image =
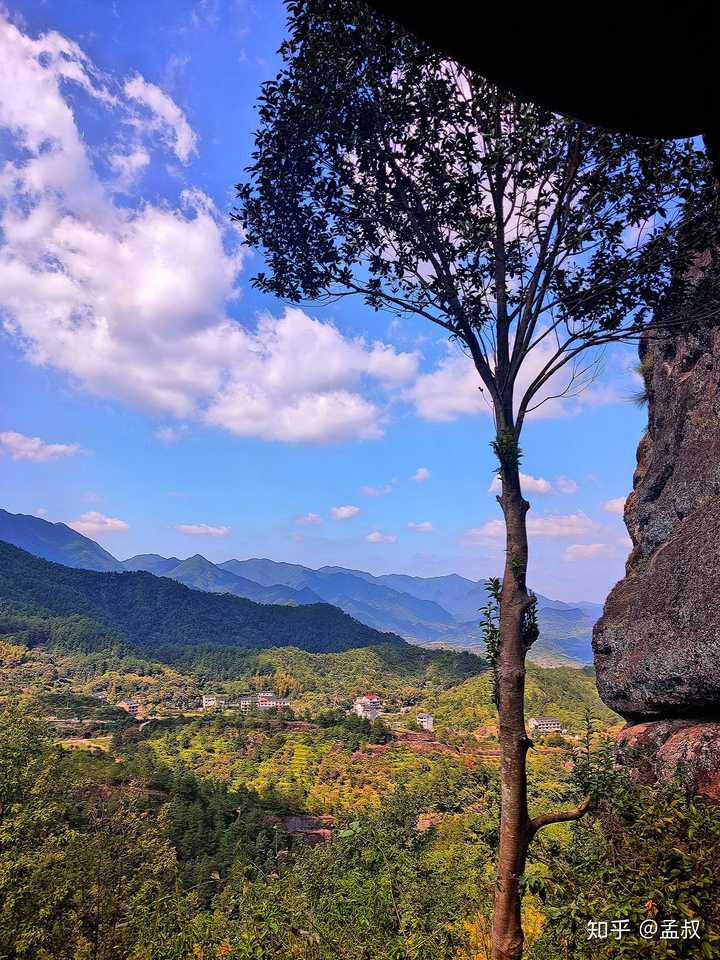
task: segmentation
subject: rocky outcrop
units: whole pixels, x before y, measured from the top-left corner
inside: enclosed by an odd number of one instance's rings
[[[621,731],[616,744],[616,759],[619,765],[628,769],[633,777],[647,783],[655,783],[669,780],[679,773],[693,790],[716,803],[720,803],[720,722],[691,720],[687,719],[630,724]]]
[[[633,487],[625,507],[625,521],[633,544],[624,579],[612,590],[592,638],[600,694],[605,702],[628,720],[645,722],[627,728],[620,742],[620,757],[629,757],[631,742],[655,753],[658,775],[679,763],[695,768],[704,793],[703,765],[720,760],[720,721],[720,329],[711,327],[684,336],[642,341],[640,355],[648,402],[648,428],[639,445]]]

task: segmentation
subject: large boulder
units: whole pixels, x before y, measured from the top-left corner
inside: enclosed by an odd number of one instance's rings
[[[648,401],[648,428],[639,445],[633,488],[625,507],[625,520],[633,545],[624,577],[612,591],[594,631],[593,644],[600,694],[605,702],[628,720],[644,720],[675,718],[708,719],[720,716],[720,329],[711,327],[680,337],[644,340],[639,348]]]
[[[620,732],[616,745],[616,760],[620,766],[625,767],[633,778],[646,783],[665,782],[678,775],[696,792],[715,803],[720,803],[720,722],[676,719],[670,720],[629,724]]]

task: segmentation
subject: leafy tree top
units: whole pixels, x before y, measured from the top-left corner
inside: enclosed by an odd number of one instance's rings
[[[518,434],[526,413],[557,389],[557,374],[564,365],[562,391],[577,389],[592,368],[576,360],[587,347],[636,336],[652,322],[677,277],[685,275],[692,257],[707,246],[710,169],[704,154],[690,141],[656,141],[595,129],[509,95],[372,11],[360,0],[291,0],[289,7],[289,37],[280,50],[285,66],[261,91],[255,151],[246,182],[238,185],[239,208],[236,213],[250,244],[263,248],[268,268],[254,279],[259,288],[295,302],[360,294],[372,308],[425,317],[448,331],[471,356],[495,408]],[[524,359],[537,350],[537,370],[513,405],[514,387]]]

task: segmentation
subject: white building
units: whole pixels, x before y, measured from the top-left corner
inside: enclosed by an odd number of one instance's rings
[[[205,710],[219,708],[225,706],[226,698],[219,695],[202,695],[202,709]]]
[[[530,717],[528,721],[528,726],[531,733],[545,734],[546,733],[560,733],[562,729],[561,721],[558,717],[544,716]]]
[[[423,712],[416,714],[416,723],[423,729],[430,732],[434,730],[434,719],[432,715],[428,713]]]
[[[253,710],[266,711],[272,709],[277,709],[290,706],[290,699],[286,697],[277,696],[274,692],[262,691],[256,694],[253,694],[240,697],[238,703],[240,709],[243,714]]]
[[[379,695],[372,693],[368,693],[355,699],[352,709],[352,712],[361,717],[371,721],[376,719],[382,709],[383,701]]]

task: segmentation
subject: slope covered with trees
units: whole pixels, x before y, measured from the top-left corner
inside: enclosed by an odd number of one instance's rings
[[[373,630],[326,603],[297,607],[263,605],[233,596],[195,591],[169,579],[141,572],[101,573],[76,569],[42,560],[8,544],[0,542],[0,600],[6,609],[48,613],[61,616],[80,615],[105,627],[104,646],[108,643],[108,631],[133,650],[161,656],[173,647],[206,644],[259,649],[278,646],[293,646],[316,652],[339,651],[381,643],[406,645],[400,638]],[[91,647],[97,638],[88,635],[87,642]]]

